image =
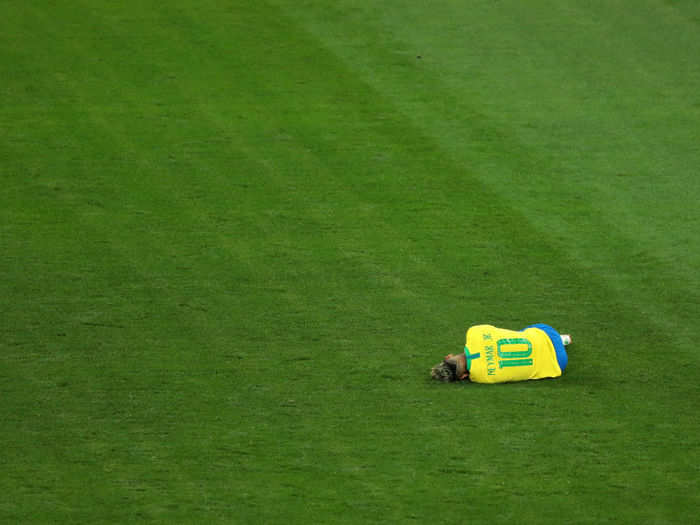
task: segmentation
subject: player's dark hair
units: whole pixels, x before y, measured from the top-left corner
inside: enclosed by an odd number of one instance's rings
[[[457,378],[457,369],[456,364],[450,362],[446,360],[434,366],[431,370],[431,378],[444,382],[454,382]]]

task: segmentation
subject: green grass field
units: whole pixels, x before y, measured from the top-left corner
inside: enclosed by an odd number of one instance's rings
[[[0,523],[692,523],[700,506],[700,325],[700,4],[692,0],[370,1],[349,0],[43,1],[0,3],[0,445]],[[467,326],[484,322],[515,329],[541,321],[573,334],[568,370],[560,379],[492,386],[435,384],[428,370],[448,352],[460,351]]]

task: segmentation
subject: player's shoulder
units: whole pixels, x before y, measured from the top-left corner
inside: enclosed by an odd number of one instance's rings
[[[489,324],[480,324],[476,325],[472,325],[469,329],[470,330],[480,331],[487,330],[494,330],[498,328],[493,325]]]

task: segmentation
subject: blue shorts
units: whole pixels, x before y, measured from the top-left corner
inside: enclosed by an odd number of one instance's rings
[[[548,335],[554,346],[558,363],[562,372],[563,373],[568,363],[568,357],[560,335],[555,329],[548,325],[540,323],[526,327],[529,328],[537,328],[543,330]]]

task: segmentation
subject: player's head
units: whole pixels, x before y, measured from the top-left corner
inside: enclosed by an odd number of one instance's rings
[[[468,378],[468,374],[463,357],[463,355],[456,355],[448,354],[442,362],[434,366],[431,370],[431,378],[444,382],[453,382],[458,380],[463,380]]]
[[[444,361],[434,366],[431,370],[431,377],[436,380],[444,382],[451,382],[456,381],[457,377],[456,368],[456,364],[448,362],[446,358]]]

